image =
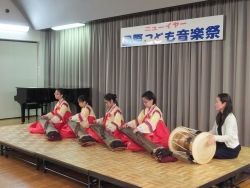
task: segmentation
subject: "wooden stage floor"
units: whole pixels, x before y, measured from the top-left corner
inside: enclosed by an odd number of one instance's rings
[[[250,147],[243,147],[238,158],[236,159],[225,160],[213,159],[208,163],[203,165],[187,163],[179,160],[179,161],[172,163],[160,163],[156,161],[146,152],[132,152],[127,150],[125,151],[111,152],[105,145],[99,144],[88,147],[82,147],[77,143],[77,139],[63,139],[62,141],[50,142],[46,140],[44,135],[30,134],[28,131],[29,124],[25,124],[21,125],[10,125],[0,127],[0,144],[12,148],[16,149],[45,160],[57,163],[61,165],[80,172],[86,173],[92,177],[95,177],[123,187],[146,187],[144,188],[167,187],[175,188],[184,187],[209,187],[238,174],[243,171],[250,168]]]

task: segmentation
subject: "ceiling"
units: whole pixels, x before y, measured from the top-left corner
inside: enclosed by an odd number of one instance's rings
[[[198,2],[206,0],[12,0],[12,1],[24,16],[31,24],[35,30],[41,30],[50,28],[56,26],[64,25],[72,23],[85,23],[90,21],[124,15],[158,9],[180,5]]]

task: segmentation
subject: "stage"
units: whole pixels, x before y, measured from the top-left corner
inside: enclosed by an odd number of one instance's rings
[[[209,163],[202,165],[184,162],[180,160],[172,163],[158,163],[148,152],[132,152],[128,150],[112,152],[104,144],[98,144],[88,147],[83,147],[77,143],[77,139],[64,139],[60,141],[52,142],[47,141],[44,135],[30,134],[28,131],[29,124],[24,124],[20,125],[0,126],[0,134],[1,154],[6,154],[6,148],[11,148],[29,155],[34,158],[36,169],[38,169],[42,166],[44,171],[49,170],[46,166],[46,162],[51,162],[76,171],[89,177],[86,183],[91,188],[91,178],[96,178],[124,187],[143,187],[147,188],[164,187],[209,187],[229,178],[237,175],[241,172],[250,168],[249,147],[243,147],[237,159],[224,160],[212,159]]]

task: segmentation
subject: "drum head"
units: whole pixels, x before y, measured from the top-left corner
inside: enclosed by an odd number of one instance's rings
[[[183,136],[179,133],[186,132],[184,133],[189,133],[189,131],[185,128],[181,126],[180,126],[176,128],[171,132],[171,133],[169,137],[169,143],[168,141],[170,151],[175,152],[175,151],[179,151],[179,146],[174,143],[173,141],[177,140],[175,139],[181,139],[179,138]]]
[[[212,145],[208,145],[209,135],[211,135],[211,134],[207,132],[203,132],[199,134],[194,138],[192,145],[192,155],[195,161],[200,164],[204,164],[209,162],[213,157],[215,153],[216,149],[216,143],[215,143]]]

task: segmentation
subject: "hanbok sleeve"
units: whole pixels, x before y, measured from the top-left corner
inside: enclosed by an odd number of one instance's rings
[[[96,123],[100,124],[101,125],[105,124],[104,123],[103,120],[103,116],[102,118],[96,119]]]
[[[158,123],[161,118],[162,115],[157,109],[150,117],[146,119],[146,121],[138,126],[137,128],[140,132],[145,133],[150,133],[154,131],[155,130]],[[147,116],[149,116],[148,114]]]
[[[135,119],[127,123],[128,125],[129,126],[133,128],[135,128],[141,124],[143,120],[144,116],[145,118],[144,111],[145,110],[142,110],[138,117]]]
[[[68,105],[64,103],[57,112],[51,120],[53,123],[59,123],[63,118],[65,114],[68,110]]]
[[[113,132],[121,127],[121,126],[123,119],[122,113],[119,109],[115,111],[114,114],[110,115],[114,117],[108,117],[113,119],[110,123],[106,125],[106,128]]]
[[[50,112],[45,115],[48,119],[49,119],[53,118],[54,114],[51,112]]]

